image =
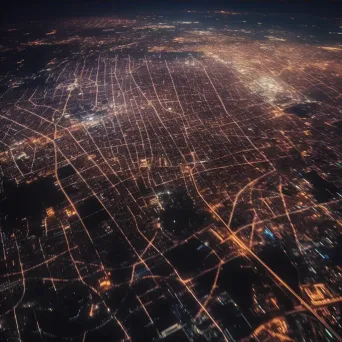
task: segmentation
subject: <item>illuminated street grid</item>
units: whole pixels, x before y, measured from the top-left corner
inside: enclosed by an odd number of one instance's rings
[[[293,341],[304,335],[309,340],[341,340],[342,268],[329,260],[329,251],[337,249],[341,228],[341,103],[342,46],[332,40],[327,43],[277,27],[264,29],[258,17],[253,28],[248,25],[248,14],[220,13],[196,13],[194,21],[184,22],[157,16],[140,16],[135,20],[108,18],[67,20],[38,26],[3,30],[1,64],[6,67],[11,55],[37,51],[34,58],[49,58],[40,69],[23,77],[26,59],[17,61],[1,74],[0,147],[1,175],[23,186],[30,186],[44,178],[51,179],[62,200],[58,205],[45,207],[39,233],[33,232],[28,219],[21,218],[8,229],[5,215],[1,220],[1,308],[0,333],[4,340],[41,341],[141,340],[166,339],[200,341]],[[160,217],[166,209],[168,200],[179,192],[191,202],[194,211],[205,218],[201,225],[183,234],[165,228]],[[238,260],[238,267],[258,278],[252,286],[252,306],[245,310],[225,286],[224,277],[233,278],[225,269]],[[290,284],[264,257],[263,250],[272,247],[286,252],[294,268],[306,270],[297,284]],[[188,254],[196,264],[186,268]],[[215,23],[210,25],[200,19],[209,17]],[[239,22],[239,29],[229,22]]]

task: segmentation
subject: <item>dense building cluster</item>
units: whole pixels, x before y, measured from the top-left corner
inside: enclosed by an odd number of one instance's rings
[[[341,72],[342,47],[338,40],[342,21],[335,20],[269,16],[245,13],[191,11],[181,14],[140,15],[134,18],[81,18],[47,22],[31,22],[1,29],[0,43],[0,201],[0,339],[24,341],[301,341],[340,341],[342,334],[341,304],[342,300],[342,227]]]

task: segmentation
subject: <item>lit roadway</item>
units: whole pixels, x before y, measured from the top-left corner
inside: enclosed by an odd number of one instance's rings
[[[236,196],[234,202],[228,225],[221,217],[204,198],[199,190],[195,179],[192,173],[192,169],[189,168],[189,173],[192,180],[197,193],[202,200],[207,206],[212,213],[218,218],[227,229],[232,239],[238,246],[244,250],[263,267],[269,272],[278,285],[282,286],[288,290],[303,306],[307,310],[315,316],[336,338],[337,340],[342,341],[342,339],[337,333],[322,317],[318,315],[316,311],[302,298],[285,282],[269,267],[247,246],[243,242],[240,238],[235,235],[233,230],[230,227],[232,216],[234,212],[234,209],[241,193],[247,188],[262,178],[267,176],[275,171],[271,171],[248,183],[245,187],[240,190]]]

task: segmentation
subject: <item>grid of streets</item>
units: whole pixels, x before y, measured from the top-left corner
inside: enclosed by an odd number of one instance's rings
[[[342,274],[340,248],[342,186],[341,181],[341,45],[333,39],[336,32],[330,31],[330,40],[271,23],[261,23],[264,17],[245,13],[216,12],[188,13],[189,21],[176,20],[163,15],[148,15],[130,19],[107,18],[71,19],[50,23],[32,23],[2,30],[1,53],[0,136],[1,188],[0,245],[1,339],[23,341],[95,340],[248,341],[341,340]],[[303,27],[301,19],[291,18],[297,27]]]

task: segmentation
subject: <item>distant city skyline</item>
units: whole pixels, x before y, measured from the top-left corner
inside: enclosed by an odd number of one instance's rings
[[[5,1],[2,5],[2,10],[3,14],[19,15],[25,18],[38,18],[42,15],[50,17],[58,17],[84,15],[105,15],[108,11],[112,14],[125,12],[130,13],[138,11],[154,11],[191,9],[209,9],[209,10],[221,8],[240,10],[246,10],[255,12],[276,13],[290,13],[337,16],[342,14],[342,0],[301,0],[293,1],[275,0],[271,1],[247,0],[164,0],[131,0],[127,1],[115,0],[76,0],[70,1],[64,0],[54,1],[32,0],[27,1],[21,0],[14,0],[12,1]]]

